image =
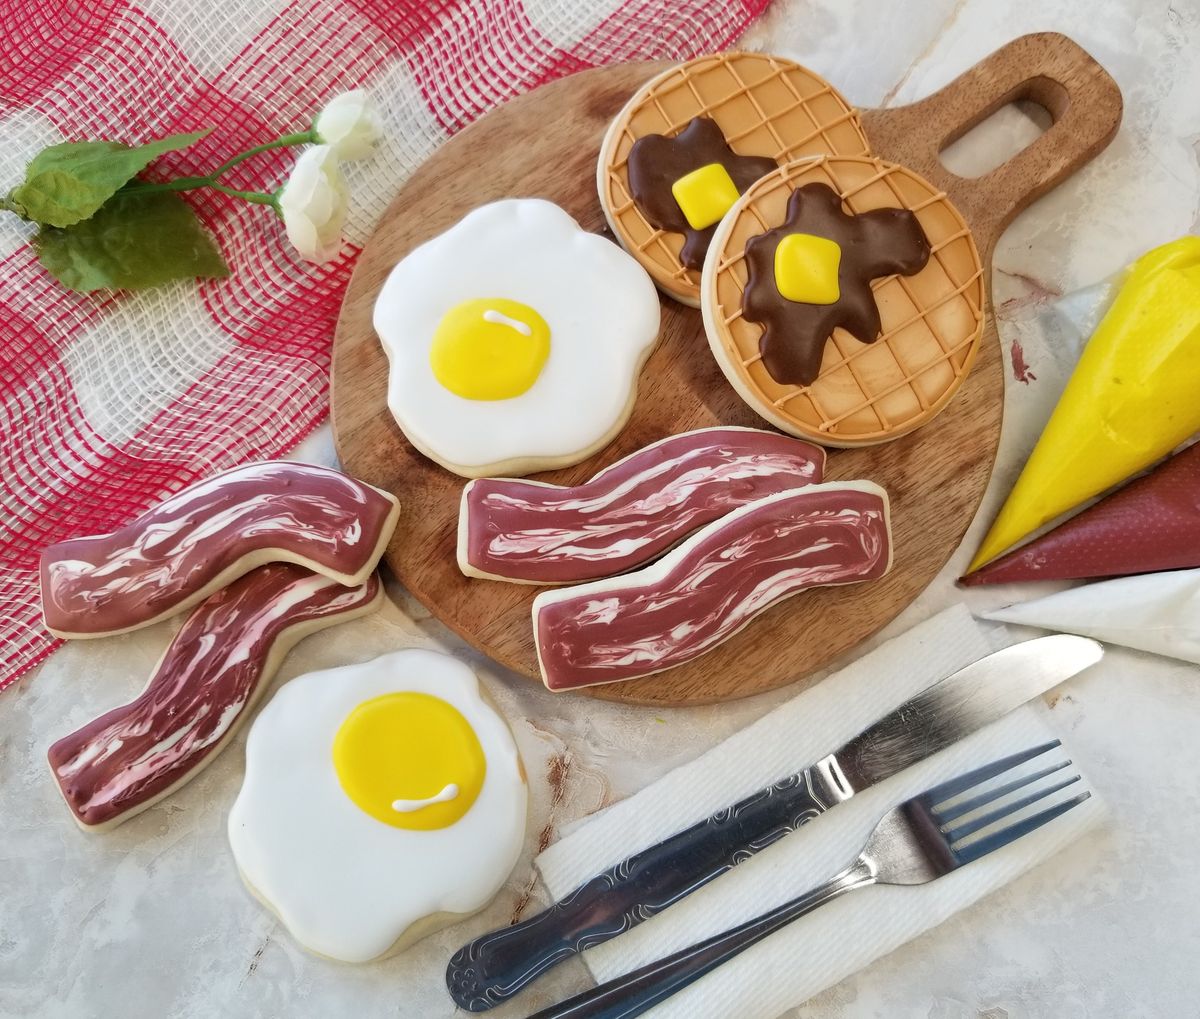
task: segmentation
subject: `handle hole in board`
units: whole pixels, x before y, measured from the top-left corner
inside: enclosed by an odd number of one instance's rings
[[[1030,145],[1054,123],[1055,116],[1043,104],[1028,98],[1019,98],[1006,103],[941,149],[939,159],[945,168],[960,178],[971,179],[981,177],[1007,162]]]

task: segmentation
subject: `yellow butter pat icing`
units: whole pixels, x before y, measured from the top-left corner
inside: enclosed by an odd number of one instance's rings
[[[423,693],[397,691],[360,703],[345,719],[334,737],[333,756],[335,771],[343,791],[361,810],[387,825],[412,830],[431,830],[449,827],[465,815],[480,793],[486,771],[486,760],[478,738],[467,719],[445,700]]]
[[[781,296],[790,301],[821,305],[835,304],[840,298],[839,275],[841,247],[831,239],[803,233],[792,233],[784,237],[775,248],[774,273],[776,286]]]
[[[980,567],[1051,520],[1143,470],[1200,430],[1200,237],[1188,236],[1149,251],[1135,263],[1115,300],[1088,343],[1044,431],[969,569]]]
[[[701,230],[719,222],[740,196],[738,189],[725,167],[719,163],[710,163],[690,172],[672,183],[672,194],[692,229]]]
[[[466,300],[454,306],[443,316],[435,331],[429,353],[431,367],[438,382],[453,393],[466,399],[488,401],[510,399],[527,391],[537,380],[550,352],[550,329],[539,313],[527,305],[504,297]]]

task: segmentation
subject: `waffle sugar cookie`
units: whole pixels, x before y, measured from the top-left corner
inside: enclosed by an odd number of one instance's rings
[[[829,446],[862,446],[898,438],[927,422],[948,403],[976,359],[983,328],[984,291],[980,259],[968,225],[944,194],[909,169],[869,157],[828,157],[792,162],[752,185],[715,229],[701,284],[701,305],[710,347],[732,385],[757,414],[784,431]]]
[[[698,306],[701,269],[715,226],[744,190],[778,165],[810,155],[864,155],[869,149],[857,113],[827,81],[793,62],[763,54],[734,52],[701,56],[659,74],[636,92],[612,123],[602,143],[597,168],[598,191],[608,222],[622,245],[639,260],[662,290],[687,305]]]

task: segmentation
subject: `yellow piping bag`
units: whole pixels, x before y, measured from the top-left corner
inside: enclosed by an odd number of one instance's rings
[[[1200,237],[1186,236],[1150,251],[1137,260],[1109,310],[1087,344],[1044,431],[967,572],[975,570],[1055,518],[1151,465],[1200,430]]]

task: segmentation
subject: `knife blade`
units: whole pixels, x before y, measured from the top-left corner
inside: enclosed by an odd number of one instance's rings
[[[531,981],[570,956],[604,942],[650,918],[815,817],[869,787],[930,756],[1097,662],[1104,652],[1094,640],[1065,634],[1047,636],[1012,645],[970,664],[927,688],[859,733],[839,749],[805,768],[628,858],[596,876],[541,913],[522,922],[482,936],[462,947],[448,963],[447,986],[457,1005],[470,1012],[482,1012],[512,997]]]

